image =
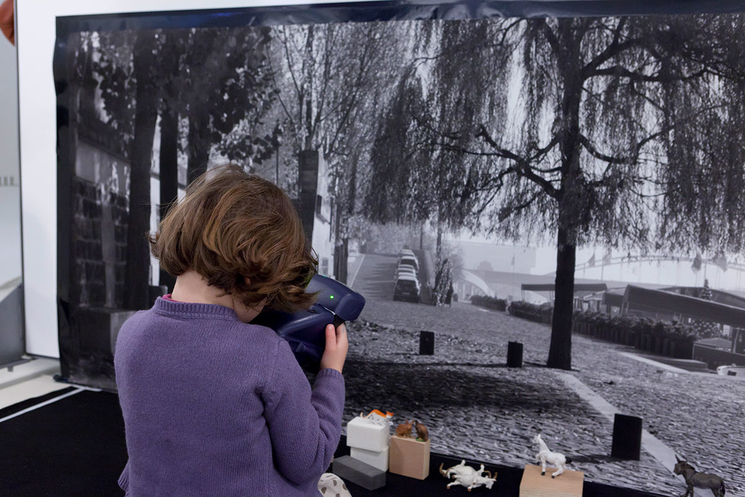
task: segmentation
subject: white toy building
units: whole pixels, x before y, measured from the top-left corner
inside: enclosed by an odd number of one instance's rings
[[[351,448],[350,453],[351,457],[383,471],[388,471],[389,459],[390,428],[392,413],[385,413],[375,410],[366,416],[362,414],[347,423],[347,445]]]

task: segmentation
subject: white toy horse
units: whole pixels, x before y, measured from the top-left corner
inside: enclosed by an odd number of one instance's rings
[[[540,433],[533,438],[533,442],[539,445],[540,450],[536,456],[536,461],[541,461],[542,471],[541,475],[545,475],[547,463],[554,467],[558,468],[557,471],[552,474],[552,479],[560,475],[565,471],[567,463],[571,463],[571,459],[560,453],[550,451],[545,443],[542,439]]]

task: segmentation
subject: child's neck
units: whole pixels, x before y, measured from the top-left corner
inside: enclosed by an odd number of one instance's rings
[[[194,271],[189,271],[177,277],[174,289],[171,295],[171,299],[181,302],[220,305],[231,308],[233,308],[233,298],[229,295],[225,295],[221,289],[208,285],[207,281],[200,275]]]
[[[254,319],[262,310],[265,302],[260,303],[256,307],[248,308],[230,295],[226,295],[224,291],[208,284],[206,280],[200,275],[194,271],[189,271],[177,277],[173,292],[171,294],[172,300],[184,303],[191,303],[219,305],[233,309],[242,322],[248,323]]]

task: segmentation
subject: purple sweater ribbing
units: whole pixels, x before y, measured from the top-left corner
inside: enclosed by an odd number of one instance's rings
[[[128,497],[205,496],[275,497],[318,496],[317,481],[328,466],[339,441],[345,393],[343,376],[336,370],[326,369],[319,373],[312,389],[294,357],[288,344],[268,328],[242,323],[232,309],[217,305],[172,302],[159,298],[151,310],[136,313],[121,327],[115,350],[116,380],[124,419],[129,460],[119,480]]]

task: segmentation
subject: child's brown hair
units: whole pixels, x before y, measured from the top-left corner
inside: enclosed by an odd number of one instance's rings
[[[278,310],[291,311],[310,308],[316,295],[305,294],[305,286],[316,271],[318,262],[306,238],[301,222],[289,197],[276,185],[255,175],[248,174],[234,164],[210,169],[189,185],[184,198],[171,208],[159,226],[158,232],[150,238],[152,253],[160,262],[161,268],[176,277],[191,269],[206,279],[209,285],[219,288],[238,299],[251,308],[266,298],[268,306]]]

